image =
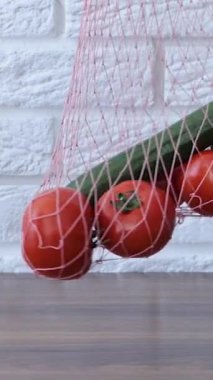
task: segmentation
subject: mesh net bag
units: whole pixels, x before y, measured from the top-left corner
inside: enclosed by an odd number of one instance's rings
[[[76,278],[85,273],[91,265],[91,252],[94,247],[101,247],[95,257],[102,261],[106,259],[104,255],[110,251],[118,257],[135,258],[147,257],[161,250],[169,242],[177,222],[188,215],[213,216],[213,150],[213,107],[212,98],[213,76],[213,50],[211,44],[213,5],[211,1],[185,0],[149,0],[145,1],[133,0],[85,0],[78,43],[69,91],[49,170],[37,195],[29,207],[23,223],[23,253],[29,264],[41,274],[61,278]],[[51,194],[53,204],[42,211],[41,203],[46,203],[46,194]],[[54,226],[56,243],[52,244],[52,234],[45,224]],[[36,250],[28,244],[33,229]],[[59,258],[54,262],[47,255],[51,253]],[[77,241],[81,241],[74,253],[70,254]]]

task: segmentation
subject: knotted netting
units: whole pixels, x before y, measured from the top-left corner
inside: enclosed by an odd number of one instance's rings
[[[84,200],[79,198],[77,223],[83,227],[84,246],[78,249],[78,260],[86,246],[106,248],[116,255],[124,257],[147,257],[161,250],[171,238],[177,220],[188,215],[213,216],[213,154],[211,148],[213,144],[213,105],[212,100],[213,78],[213,50],[211,42],[212,33],[213,2],[205,0],[158,0],[85,0],[81,21],[78,43],[69,91],[49,170],[39,192],[41,198],[44,191],[57,190],[54,213],[39,215],[39,220],[53,215],[57,220],[58,238],[60,242],[60,252],[63,258],[58,265],[60,276],[66,266],[64,242],[74,228],[71,222],[63,232],[61,215],[60,194],[57,189],[65,186],[86,196]],[[93,221],[88,224],[84,214],[89,204],[93,211]],[[41,246],[45,255],[45,245],[42,241],[42,233],[37,229]],[[68,199],[68,205],[76,195],[75,191]],[[37,221],[32,211],[30,219]],[[101,250],[101,261],[105,251]]]

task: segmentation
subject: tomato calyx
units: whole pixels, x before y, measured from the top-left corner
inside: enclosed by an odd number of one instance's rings
[[[119,211],[120,209],[123,213],[127,213],[132,211],[136,209],[141,207],[142,202],[135,193],[135,191],[131,191],[131,192],[118,193],[117,195],[117,199],[114,201],[111,200],[110,203]]]

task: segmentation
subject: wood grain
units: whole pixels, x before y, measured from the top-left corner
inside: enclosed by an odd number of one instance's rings
[[[38,279],[30,275],[0,275],[0,379],[5,380],[154,380],[213,380],[213,275],[209,274],[121,274],[115,275],[91,274],[78,281],[61,282]]]

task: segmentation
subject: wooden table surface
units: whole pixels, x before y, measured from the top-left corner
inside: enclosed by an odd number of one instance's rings
[[[80,280],[71,282],[61,282],[38,279],[30,275],[10,275],[2,274],[0,278],[0,380],[153,380],[213,380],[213,274],[177,274],[171,275],[161,274],[123,274],[115,275],[91,274]]]

